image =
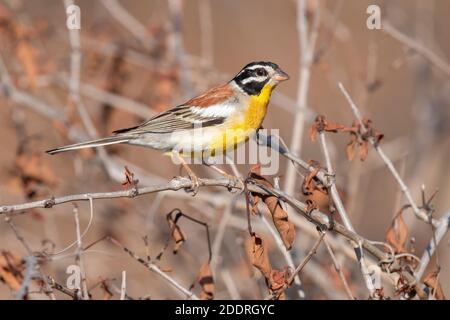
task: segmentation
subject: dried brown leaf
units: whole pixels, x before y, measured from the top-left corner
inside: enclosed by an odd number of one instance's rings
[[[4,282],[5,284],[13,290],[16,291],[20,289],[23,278],[22,273],[24,269],[24,264],[21,258],[13,254],[8,251],[0,251],[0,281]]]
[[[364,141],[360,143],[359,153],[360,155],[360,159],[361,161],[365,161],[368,155],[368,150],[369,152],[368,145],[368,141]]]
[[[291,250],[295,237],[295,228],[293,223],[288,220],[288,216],[287,212],[283,209],[279,200],[276,196],[270,195],[263,195],[256,193],[252,193],[255,200],[252,212],[256,210],[256,205],[261,199],[265,204],[271,213],[274,224],[287,250]],[[271,188],[273,187],[271,183],[264,177],[260,175],[260,166],[254,166],[251,170],[250,176],[258,182],[259,184],[267,186]]]
[[[346,148],[346,152],[348,160],[351,161],[354,159],[355,152],[355,148],[357,145],[357,139],[356,135],[352,135],[352,137],[348,144],[347,144]]]
[[[200,299],[205,300],[212,300],[214,297],[215,286],[214,281],[210,267],[209,262],[205,262],[201,267],[198,276],[198,282],[201,286],[202,290],[200,294]]]
[[[440,283],[439,284],[438,277],[439,273],[435,271],[432,271],[426,275],[423,281],[424,284],[431,289],[434,294],[435,298],[438,300],[446,300],[443,290]]]
[[[125,180],[126,181],[122,182],[122,186],[127,189],[134,188],[136,188],[138,184],[139,180],[134,178],[134,173],[130,171],[128,167],[126,166],[124,167],[125,171]]]
[[[167,219],[169,226],[170,230],[172,239],[174,240],[175,244],[173,251],[174,254],[176,254],[181,246],[186,240],[186,238],[184,234],[174,218],[173,219],[172,212],[171,212],[167,215]]]
[[[315,121],[310,129],[310,137],[312,142],[315,142],[317,137],[317,133],[325,131],[326,132],[331,132],[335,133],[345,128],[345,126],[341,124],[337,123],[330,122],[326,120],[325,116],[321,115],[318,115],[315,120]]]
[[[254,234],[251,238],[249,248],[249,253],[252,265],[258,269],[263,274],[266,279],[269,279],[271,274],[272,269],[270,263],[267,250],[266,245],[263,239],[258,236],[259,235]]]
[[[274,292],[278,291],[279,290],[285,285],[287,284],[288,278],[285,276],[287,275],[285,271],[276,270],[272,270],[269,283],[270,283],[270,290]]]
[[[318,132],[316,123],[314,123],[311,127],[309,131],[310,139],[313,143],[314,142],[317,140],[317,136]]]
[[[402,211],[403,213],[403,207],[397,214],[386,233],[385,239],[387,243],[391,245],[394,249],[396,253],[402,253],[407,252],[406,244],[408,239],[408,229],[406,224],[403,218]]]
[[[272,215],[273,222],[287,250],[291,250],[295,237],[295,228],[293,223],[288,220],[288,215],[286,211],[282,208],[280,203],[277,197],[273,196],[268,196],[264,198],[264,202],[267,206]]]
[[[312,192],[318,188],[318,187],[314,179],[316,177],[320,170],[320,166],[317,165],[319,164],[315,164],[315,169],[308,174],[304,179],[302,186],[302,191],[304,195],[308,195],[314,193]]]
[[[15,164],[18,169],[19,169],[23,176],[42,182],[50,186],[56,186],[57,178],[52,169],[42,161],[41,155],[34,153],[21,153],[16,157]]]
[[[342,132],[349,132],[351,136],[350,140],[346,147],[347,158],[351,161],[354,157],[355,149],[358,148],[360,160],[363,161],[367,158],[369,150],[369,142],[373,141],[376,147],[384,136],[382,133],[372,127],[372,120],[365,118],[367,119],[363,119],[363,123],[366,130],[363,131],[361,125],[358,123],[353,122],[351,127],[346,127],[342,128]]]

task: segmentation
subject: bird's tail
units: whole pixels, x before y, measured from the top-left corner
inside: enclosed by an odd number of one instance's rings
[[[115,144],[128,142],[133,138],[129,136],[123,136],[119,135],[117,136],[113,136],[85,142],[69,145],[60,147],[50,150],[46,151],[47,153],[52,155],[57,153],[80,149],[96,147]]]

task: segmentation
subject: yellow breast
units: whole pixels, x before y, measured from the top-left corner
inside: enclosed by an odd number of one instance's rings
[[[214,154],[220,150],[223,152],[235,147],[240,143],[244,142],[260,128],[266,114],[268,105],[272,91],[274,87],[269,85],[265,85],[258,96],[252,96],[250,100],[249,104],[245,110],[234,116],[227,123],[229,124],[223,128],[225,129],[213,139],[211,141],[209,148],[212,154]]]

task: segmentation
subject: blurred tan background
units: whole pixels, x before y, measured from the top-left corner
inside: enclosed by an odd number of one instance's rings
[[[148,49],[114,17],[101,1],[75,1],[81,7],[81,96],[99,134],[105,135],[116,129],[135,125],[145,118],[119,108],[130,104],[126,101],[106,101],[105,95],[88,90],[94,88],[135,101],[141,107],[158,112],[180,103],[207,88],[229,79],[250,61],[268,60],[278,63],[292,78],[277,89],[263,127],[279,129],[281,137],[290,145],[299,77],[299,52],[296,1],[244,0],[215,1],[203,0],[181,1],[180,34],[184,60],[172,63],[171,50],[173,14],[166,1],[121,1],[122,6],[147,29],[146,37],[154,42]],[[450,2],[444,0],[338,1],[307,1],[310,18],[320,5],[320,22],[307,102],[309,110],[300,155],[305,160],[323,161],[319,145],[311,142],[307,133],[315,114],[322,114],[332,121],[350,125],[354,117],[338,87],[338,81],[343,83],[363,112],[385,136],[381,143],[410,188],[417,203],[421,203],[421,186],[425,184],[427,196],[439,190],[433,202],[437,218],[450,211],[449,160],[450,76],[381,30],[368,30],[366,9],[371,3],[381,6],[381,17],[446,61],[450,61],[450,43],[448,39]],[[67,132],[67,123],[86,133],[73,105],[69,103],[67,84],[70,68],[70,46],[63,1],[51,0],[29,1],[0,1],[0,54],[16,88],[54,108],[65,117],[66,122],[48,118],[37,111],[0,94],[0,143],[3,151],[0,157],[0,203],[4,205],[36,200],[51,195],[120,190],[120,169],[126,163],[143,185],[157,184],[179,174],[179,169],[159,152],[128,146],[116,146],[106,149],[119,166],[115,173],[108,172],[95,152],[67,153],[52,157],[44,154],[45,150],[71,142]],[[168,232],[165,214],[177,207],[209,224],[213,240],[226,207],[214,207],[211,202],[199,200],[179,191],[185,195],[143,196],[138,198],[94,201],[94,220],[82,243],[88,244],[106,235],[112,235],[141,255],[147,255],[142,236],[149,236],[150,256],[155,257],[164,245]],[[346,205],[357,232],[371,240],[382,241],[393,216],[406,201],[401,194],[397,184],[372,148],[366,161],[348,161],[344,152],[349,136],[342,133],[330,136],[332,156],[339,186],[345,194]],[[216,298],[263,298],[266,291],[263,279],[249,264],[243,243],[247,237],[244,211],[232,207],[232,214],[238,218],[226,230],[217,263]],[[106,279],[120,288],[121,270],[127,270],[127,293],[132,297],[179,298],[178,294],[156,276],[108,243],[100,243],[84,254],[89,287]],[[34,251],[51,245],[42,241],[50,239],[57,252],[75,240],[73,205],[67,204],[52,209],[32,210],[13,217],[13,221]],[[170,249],[163,255],[161,266],[172,270],[169,274],[188,287],[194,280],[202,262],[208,257],[203,228],[185,221],[183,226],[188,239],[178,254],[174,256]],[[327,281],[339,293],[331,262],[322,249],[314,261],[329,276],[320,287],[310,269],[302,277],[307,299],[332,299],[346,297],[325,290]],[[431,236],[430,227],[414,218],[410,210],[405,216],[415,254],[420,257]],[[35,181],[25,179],[27,167],[17,161],[20,148],[27,154],[37,154],[46,171]],[[21,256],[27,254],[7,223],[0,220],[0,248]],[[75,261],[69,251],[43,266],[43,271],[65,284],[65,268]],[[439,252],[440,280],[446,293],[450,291],[450,260],[448,236],[441,242]],[[368,297],[354,262],[347,258],[344,262],[355,295],[360,298]],[[314,242],[308,235],[297,229],[296,247],[292,251],[297,264]],[[89,204],[78,203],[83,231],[89,221]],[[286,265],[272,243],[270,253],[272,262],[280,267]],[[14,293],[7,285],[0,283],[0,299],[14,299]],[[199,176],[215,176],[211,170],[194,166]],[[91,290],[94,298],[105,297],[104,289],[97,287]],[[285,180],[286,162],[282,160],[278,176]],[[211,189],[211,193],[223,197],[223,190]],[[28,47],[20,55],[18,47],[21,43]],[[238,166],[246,174],[248,166]],[[298,298],[291,289],[289,297]]]

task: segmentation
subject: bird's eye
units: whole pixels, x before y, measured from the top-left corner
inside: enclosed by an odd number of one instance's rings
[[[263,69],[258,69],[256,72],[257,76],[264,76],[266,75],[266,71]]]

